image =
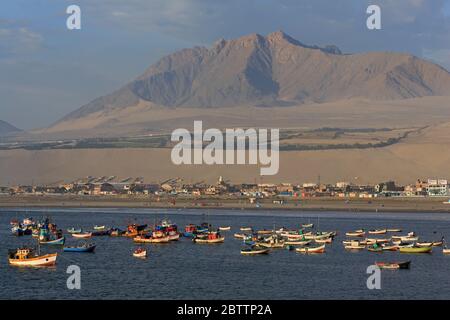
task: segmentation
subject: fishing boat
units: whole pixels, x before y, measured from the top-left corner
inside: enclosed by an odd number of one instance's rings
[[[76,233],[72,234],[72,237],[77,238],[88,238],[92,237],[92,232],[83,232],[85,233],[81,232],[83,233]]]
[[[134,243],[168,243],[170,240],[169,236],[163,232],[157,231],[158,232],[154,232],[150,235],[139,235],[133,238]]]
[[[92,228],[94,228],[94,230],[104,230],[106,228],[105,225],[101,225],[101,226],[96,225]]]
[[[264,229],[262,230],[258,230],[256,233],[260,235],[268,235],[273,233],[273,231],[272,230],[268,230]]]
[[[335,236],[333,232],[319,232],[315,234],[307,235],[305,233],[304,237],[305,239],[310,240],[324,239]]]
[[[133,256],[139,258],[146,258],[147,256],[147,251],[145,249],[141,248],[137,248],[137,249],[133,251]]]
[[[196,225],[192,224],[190,224],[185,226],[185,231],[183,232],[183,236],[188,238],[193,237],[197,230]]]
[[[302,224],[302,227],[305,228],[313,228],[314,226],[314,224],[312,223],[308,223],[310,224]]]
[[[402,229],[396,228],[389,228],[388,227],[387,232],[402,232]]]
[[[390,239],[386,239],[370,238],[366,238],[365,241],[368,245],[371,245],[376,243],[377,244],[389,243],[390,241]]]
[[[371,234],[383,234],[387,233],[387,229],[376,229],[374,230],[369,230],[368,233]]]
[[[400,253],[430,253],[432,252],[432,248],[431,246],[427,247],[416,247],[412,246],[414,247],[400,247],[399,249]]]
[[[357,231],[348,232],[347,231],[346,236],[351,237],[364,237],[365,235],[365,231],[361,230],[357,230]]]
[[[253,230],[252,227],[242,227],[241,226],[240,231],[252,231]]]
[[[448,246],[445,246],[442,251],[444,255],[445,254],[450,254],[450,249],[448,248],[446,247]]]
[[[219,229],[221,231],[230,231],[231,229],[231,227],[229,226],[220,226]]]
[[[206,234],[202,235],[198,235],[191,240],[195,243],[204,244],[212,244],[223,243],[225,239],[225,237],[221,236],[219,232],[217,232],[211,231]]]
[[[433,246],[433,242],[417,242],[416,241],[415,246],[420,247],[429,247]]]
[[[96,245],[93,243],[83,243],[83,244],[76,246],[65,246],[63,249],[64,252],[76,252],[83,253],[90,252],[94,252]]]
[[[64,245],[65,241],[65,237],[64,236],[57,239],[39,240],[39,243],[45,245]]]
[[[126,232],[118,228],[112,228],[110,234],[110,236],[114,237],[118,237],[123,235]]]
[[[287,241],[285,241],[284,244],[287,245],[300,246],[304,246],[309,244],[313,241],[311,240],[292,240],[294,241],[289,240]]]
[[[242,255],[253,255],[268,254],[270,251],[270,249],[254,246],[252,247],[240,249],[242,250],[240,251]]]
[[[366,246],[361,244],[359,241],[351,241],[350,244],[345,244],[344,247],[347,250],[361,250],[366,248]]]
[[[321,239],[317,239],[313,240],[317,243],[318,243],[322,244],[327,243],[327,244],[332,243],[333,239],[332,237],[328,237],[330,238]]]
[[[284,241],[271,240],[269,241],[265,241],[257,242],[257,245],[261,247],[270,248],[284,248],[286,244]]]
[[[295,248],[296,252],[308,254],[312,254],[323,253],[325,252],[325,244],[323,244],[323,245],[315,247],[307,247]]]
[[[52,266],[56,265],[57,253],[41,255],[30,248],[20,248],[18,249],[9,251],[9,264],[16,266],[28,266],[35,267]]]
[[[80,228],[76,229],[73,227],[68,229],[67,228],[67,232],[71,234],[80,233],[82,232],[82,229]]]
[[[133,224],[131,224],[127,226],[127,230],[123,234],[123,236],[127,237],[132,238],[136,237],[139,233],[142,233],[147,226],[147,224],[141,225]]]
[[[381,269],[409,269],[411,261],[405,261],[403,262],[375,262],[375,265],[379,267]]]
[[[244,239],[249,235],[242,233],[236,233],[232,236],[234,236],[234,238],[240,239]]]
[[[419,239],[418,237],[412,236],[392,236],[392,242],[395,243],[400,241],[401,242],[411,242],[418,241]]]

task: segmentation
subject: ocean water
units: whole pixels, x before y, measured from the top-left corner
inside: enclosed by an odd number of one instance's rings
[[[403,254],[396,252],[371,253],[366,251],[350,252],[344,250],[342,243],[346,231],[362,228],[368,229],[390,227],[403,229],[402,235],[414,230],[423,240],[439,240],[443,235],[450,240],[450,215],[433,213],[369,213],[226,210],[172,210],[122,209],[32,209],[26,210],[0,209],[0,299],[450,299],[450,256],[444,256],[440,247],[434,248],[432,254]],[[145,260],[132,257],[132,252],[136,246],[131,239],[123,237],[95,237],[90,240],[97,244],[96,252],[92,254],[65,253],[58,247],[42,247],[46,252],[60,252],[55,268],[21,268],[10,266],[7,260],[7,251],[20,245],[36,243],[31,236],[18,237],[11,235],[9,221],[14,218],[22,219],[29,216],[36,218],[48,215],[63,230],[73,226],[90,229],[95,225],[124,227],[131,222],[151,224],[166,217],[178,225],[181,231],[187,223],[199,224],[205,220],[214,226],[231,225],[232,231],[222,233],[227,237],[223,244],[211,245],[198,245],[186,238],[167,244],[146,244],[149,256]],[[322,231],[339,231],[332,245],[327,245],[325,255],[305,255],[283,249],[274,249],[268,256],[244,256],[240,255],[241,241],[233,238],[233,232],[239,232],[239,226],[252,226],[257,229],[267,229],[284,227],[293,228],[308,222],[314,223]],[[381,289],[369,290],[366,284],[368,276],[367,267],[377,261],[400,261],[411,260],[411,270],[381,270]],[[65,282],[70,275],[65,272],[70,264],[81,268],[81,290],[69,290]],[[68,235],[66,244],[74,244],[79,241]]]

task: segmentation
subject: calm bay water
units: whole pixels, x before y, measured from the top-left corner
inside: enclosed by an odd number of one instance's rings
[[[368,229],[388,227],[403,228],[403,233],[414,231],[424,240],[437,240],[444,236],[450,240],[450,215],[421,213],[384,213],[300,212],[221,210],[155,210],[121,209],[20,210],[0,209],[0,269],[0,299],[450,299],[450,256],[443,256],[441,247],[435,248],[432,254],[410,255],[393,252],[373,253],[365,251],[357,252],[345,252],[342,243],[346,231],[362,228]],[[98,245],[94,254],[63,253],[60,247],[47,247],[46,252],[60,252],[56,267],[33,269],[8,266],[7,249],[35,242],[30,236],[18,237],[11,235],[9,223],[12,218],[22,219],[28,216],[38,218],[49,215],[63,231],[72,226],[90,229],[95,225],[117,226],[124,228],[130,222],[151,224],[163,218],[168,218],[182,230],[187,223],[199,224],[205,219],[214,226],[230,225],[232,230],[224,233],[226,237],[225,243],[217,245],[198,245],[185,238],[169,244],[146,244],[150,256],[144,260],[131,257],[135,246],[130,238],[98,237],[90,239]],[[240,255],[241,241],[233,238],[233,232],[239,232],[239,226],[250,225],[257,229],[267,229],[284,227],[293,228],[308,222],[315,223],[323,231],[337,230],[339,234],[332,245],[328,245],[326,253],[321,255],[304,255],[282,249],[276,249],[266,256],[244,256]],[[399,261],[412,260],[411,270],[382,270],[381,290],[368,290],[366,268],[376,261]],[[81,290],[69,290],[66,286],[66,268],[73,263],[81,267]],[[74,244],[78,241],[68,235],[66,244]]]

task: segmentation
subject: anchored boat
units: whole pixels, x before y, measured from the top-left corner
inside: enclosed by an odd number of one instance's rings
[[[325,244],[320,246],[314,247],[307,247],[295,248],[296,252],[308,254],[324,253],[325,251]]]
[[[89,252],[94,252],[96,245],[93,243],[86,243],[76,246],[67,246],[63,248],[63,251],[66,252],[84,252],[82,253]]]
[[[137,248],[135,251],[134,249],[133,256],[139,258],[143,258],[147,257],[147,251],[145,249],[141,248]]]
[[[92,233],[90,232],[87,232],[83,233],[73,233],[72,236],[76,238],[88,238],[92,237]]]
[[[10,250],[9,255],[9,264],[16,266],[28,266],[35,267],[52,266],[56,265],[57,253],[41,255],[30,248],[20,248],[16,250]]]
[[[244,255],[253,255],[268,254],[270,251],[270,249],[253,246],[254,247],[245,248],[241,249],[241,254]]]
[[[430,246],[428,247],[400,247],[399,249],[400,253],[431,253],[432,249],[432,247]]]
[[[204,244],[212,244],[223,243],[225,239],[225,237],[221,236],[219,232],[213,232],[213,231],[206,234],[203,234],[197,235],[191,240],[195,243]]]
[[[376,265],[381,269],[409,269],[411,261],[406,261],[404,262],[375,262],[375,266]]]

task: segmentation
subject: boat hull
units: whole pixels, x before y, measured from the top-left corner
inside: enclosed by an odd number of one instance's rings
[[[432,249],[432,247],[400,247],[399,249],[400,253],[431,253]]]
[[[296,248],[296,252],[308,254],[324,253],[325,251],[325,245],[321,245],[323,246],[316,247],[312,247]]]
[[[85,247],[64,247],[63,250],[65,252],[74,252],[83,253],[94,252],[94,251],[96,247],[95,245],[91,245],[93,246]]]

